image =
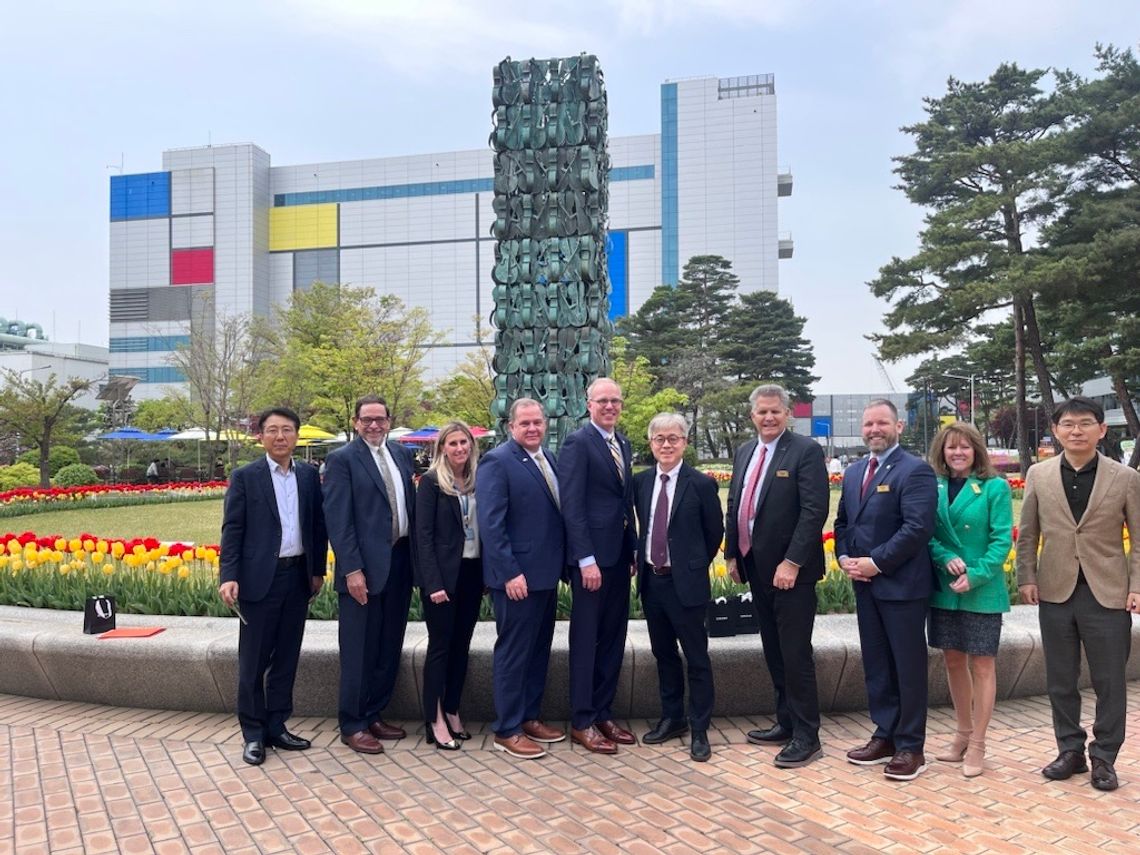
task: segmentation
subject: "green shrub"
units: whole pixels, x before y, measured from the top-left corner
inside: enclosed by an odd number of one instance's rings
[[[91,466],[80,463],[75,463],[62,467],[53,480],[54,487],[67,487],[82,486],[101,483],[99,478]]]
[[[0,492],[21,487],[33,487],[39,485],[40,479],[38,467],[23,462],[19,462],[9,466],[0,466]]]
[[[80,456],[77,450],[69,446],[55,445],[49,451],[49,474],[53,479],[64,466],[81,463]],[[39,449],[32,449],[23,453],[17,458],[17,462],[27,463],[35,467],[38,472],[39,462]]]

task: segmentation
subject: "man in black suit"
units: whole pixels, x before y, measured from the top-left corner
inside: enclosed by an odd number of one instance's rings
[[[636,541],[633,501],[630,441],[616,428],[623,404],[621,388],[610,378],[598,378],[587,388],[589,423],[566,436],[558,455],[558,469],[573,597],[569,633],[571,739],[593,753],[614,754],[619,744],[635,744],[635,735],[614,721],[612,709],[622,663],[627,633],[630,587]]]
[[[301,421],[294,411],[279,406],[260,414],[257,428],[266,457],[234,470],[226,493],[221,541],[219,594],[224,602],[237,611],[242,620],[239,630],[238,716],[244,739],[243,761],[255,766],[264,762],[266,745],[285,750],[309,749],[310,741],[290,733],[285,725],[292,711],[293,689],[310,597],[319,592],[325,578],[327,546],[319,478],[314,467],[292,459]]]
[[[846,469],[835,525],[835,547],[841,568],[853,582],[870,717],[877,727],[868,743],[846,753],[848,761],[859,766],[886,763],[884,775],[893,780],[912,780],[926,769],[924,749],[928,697],[926,619],[933,582],[933,570],[928,548],[937,510],[937,481],[929,463],[899,447],[899,437],[904,427],[894,404],[885,398],[871,401],[863,412],[862,436],[871,454]]]
[[[749,731],[746,738],[754,744],[783,744],[773,763],[780,768],[803,767],[822,755],[819,739],[820,717],[812,641],[817,602],[815,586],[825,572],[822,533],[829,507],[828,477],[822,447],[807,437],[796,435],[787,429],[791,408],[788,393],[778,384],[756,386],[750,395],[751,419],[759,435],[736,451],[726,513],[726,563],[733,580],[748,580],[758,612],[764,656],[776,693],[776,724],[766,729]]]
[[[710,597],[709,565],[719,548],[724,529],[717,483],[683,462],[689,428],[684,416],[677,413],[659,413],[649,422],[648,437],[657,466],[640,472],[634,479],[637,515],[640,522],[639,557],[639,588],[659,678],[663,717],[642,739],[647,744],[658,744],[681,735],[691,726],[690,755],[696,761],[706,761],[712,756],[707,734],[714,703],[713,678],[704,619]],[[677,650],[678,641],[685,656],[690,694],[688,723],[684,716],[685,677]]]
[[[324,481],[325,517],[336,560],[335,585],[339,595],[339,638],[341,667],[339,701],[341,741],[359,753],[378,754],[384,750],[379,740],[404,738],[405,730],[380,718],[392,696],[402,652],[413,578],[410,536],[414,526],[413,458],[411,452],[386,438],[392,422],[385,400],[369,394],[356,401],[354,425],[357,438],[328,456]]]

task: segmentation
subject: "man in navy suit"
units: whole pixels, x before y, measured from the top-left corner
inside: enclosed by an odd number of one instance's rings
[[[238,716],[244,738],[243,761],[255,766],[264,762],[266,745],[285,750],[305,750],[311,742],[287,731],[285,724],[292,712],[294,684],[310,598],[320,591],[325,576],[327,544],[321,499],[321,486],[315,467],[292,459],[301,421],[294,411],[278,406],[259,415],[257,428],[266,456],[233,471],[226,494],[222,527],[219,593],[223,601],[238,612],[242,620],[239,630]]]
[[[631,464],[632,456],[629,440],[615,428],[623,406],[621,388],[610,378],[597,378],[587,389],[588,424],[568,435],[559,451],[558,469],[573,597],[569,633],[571,739],[594,753],[614,754],[619,744],[635,744],[635,735],[615,722],[612,711],[626,641],[633,557],[636,545]]]
[[[404,738],[405,730],[380,718],[392,696],[402,654],[413,576],[410,534],[414,525],[413,457],[410,451],[386,439],[391,423],[386,401],[371,394],[356,401],[354,425],[357,436],[351,443],[327,456],[324,483],[324,512],[336,562],[335,584],[339,597],[339,629],[340,663],[339,720],[342,742],[359,753],[378,754],[384,750],[379,740]]]
[[[925,624],[934,575],[927,547],[934,528],[937,500],[936,478],[929,464],[899,447],[898,440],[904,426],[892,401],[881,399],[870,402],[863,413],[862,436],[871,454],[846,469],[834,531],[839,564],[853,582],[870,715],[877,728],[868,743],[847,753],[848,761],[861,766],[886,763],[885,776],[895,780],[911,780],[925,770],[924,746],[927,708],[927,652]]]
[[[476,508],[483,553],[484,581],[490,591],[498,632],[493,654],[493,695],[496,712],[494,748],[522,760],[540,757],[547,753],[541,744],[564,740],[565,733],[544,723],[540,717],[554,627],[558,583],[565,564],[565,532],[559,507],[560,489],[553,456],[542,447],[547,425],[542,405],[533,399],[521,398],[512,403],[509,415],[510,440],[482,456],[476,478]]]
[[[792,411],[788,394],[780,385],[768,384],[756,387],[750,395],[751,418],[758,435],[736,451],[727,505],[725,555],[729,572],[736,581],[748,580],[758,610],[764,657],[776,692],[776,724],[768,729],[748,731],[747,738],[752,744],[784,744],[773,763],[780,768],[799,768],[823,755],[819,740],[820,717],[812,639],[817,604],[815,586],[825,572],[822,533],[829,509],[829,485],[823,450],[817,442],[786,430]]]
[[[639,589],[659,679],[663,718],[642,739],[647,744],[658,744],[681,735],[691,727],[690,756],[700,763],[712,757],[707,732],[714,704],[713,674],[709,655],[705,615],[710,597],[709,565],[719,549],[724,530],[722,511],[717,483],[683,462],[690,425],[679,413],[659,413],[649,422],[648,435],[656,466],[638,473],[634,480],[637,516],[640,522],[639,557]],[[678,641],[685,658],[690,693],[688,722],[684,715],[685,674],[677,651]]]

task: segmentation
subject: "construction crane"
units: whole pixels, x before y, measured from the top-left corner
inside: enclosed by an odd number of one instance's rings
[[[881,359],[872,353],[872,357],[875,363],[881,378],[886,384],[890,392],[897,393],[897,389],[885,367]]]

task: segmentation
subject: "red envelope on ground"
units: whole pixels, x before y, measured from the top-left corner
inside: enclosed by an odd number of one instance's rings
[[[153,636],[164,631],[165,627],[120,627],[106,632],[99,635],[97,639],[130,638],[141,638]]]

